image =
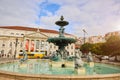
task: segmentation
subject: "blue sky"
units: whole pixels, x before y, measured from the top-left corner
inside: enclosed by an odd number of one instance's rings
[[[41,28],[58,30],[59,28],[56,24],[55,26],[55,21],[59,20],[60,16],[63,15],[66,21],[67,20],[69,23],[70,24],[66,26],[65,32],[73,34],[79,37],[82,37],[83,35],[83,31],[81,30],[85,29],[86,30],[88,34],[87,36],[91,36],[104,35],[104,34],[109,32],[116,31],[120,30],[120,0],[0,0],[0,17],[1,21],[0,22],[0,26],[22,26],[33,27],[37,27]]]

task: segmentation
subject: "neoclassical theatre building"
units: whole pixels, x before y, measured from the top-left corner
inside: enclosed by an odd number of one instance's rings
[[[32,52],[41,51],[41,50],[46,52],[47,56],[50,52],[56,51],[58,48],[58,46],[53,45],[55,44],[49,43],[48,44],[47,39],[50,37],[58,37],[59,35],[59,31],[53,30],[44,29],[34,28],[29,27],[17,26],[0,26],[0,57],[5,58],[12,58],[17,56],[24,47],[28,52]],[[69,55],[74,55],[75,45],[76,44],[68,44],[70,45],[66,46],[66,49],[69,53]],[[66,33],[65,32],[65,37],[70,37],[76,39],[76,36]]]

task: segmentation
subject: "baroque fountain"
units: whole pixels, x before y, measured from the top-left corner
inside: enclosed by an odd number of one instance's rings
[[[58,50],[56,52],[52,53],[50,59],[54,61],[55,60],[59,59],[60,63],[58,63],[62,66],[60,67],[64,67],[67,65],[65,64],[68,57],[68,54],[66,53],[68,53],[65,49],[66,46],[68,46],[68,44],[74,43],[77,41],[75,39],[71,38],[66,38],[64,35],[64,30],[66,29],[63,27],[69,24],[66,20],[65,22],[63,16],[61,16],[60,21],[55,22],[56,25],[60,26],[59,33],[59,37],[50,38],[47,40],[49,43],[53,43],[54,45],[58,46]]]
[[[100,79],[109,80],[114,80],[112,79],[120,80],[120,68],[119,66],[115,66],[101,63],[94,63],[93,61],[92,54],[89,52],[86,59],[87,61],[88,62],[84,62],[81,57],[82,56],[82,52],[80,50],[76,49],[73,56],[72,57],[67,55],[67,50],[66,52],[65,48],[68,44],[75,43],[76,41],[76,40],[72,38],[68,38],[64,36],[64,30],[66,29],[63,27],[69,24],[66,20],[65,22],[63,16],[61,16],[60,21],[55,22],[56,25],[60,26],[59,33],[59,37],[49,38],[47,41],[56,45],[57,47],[58,45],[58,50],[52,53],[51,52],[50,59],[33,59],[31,60],[27,58],[27,55],[25,51],[23,52],[24,56],[22,59],[14,61],[2,62],[0,64],[0,79],[3,80],[35,80],[33,79],[42,80],[62,80],[60,79],[69,80],[74,80],[78,79],[83,80],[102,80]]]
[[[76,41],[76,40],[72,38],[68,38],[64,36],[64,30],[66,29],[63,27],[69,24],[67,21],[64,21],[64,17],[62,15],[60,19],[60,20],[55,22],[56,25],[60,26],[59,33],[59,37],[56,37],[50,38],[47,40],[49,43],[53,43],[54,45],[58,46],[58,50],[52,53],[51,52],[50,61],[51,59],[50,64],[52,67],[61,67],[63,68],[68,67],[72,67],[74,69],[75,67],[75,72],[77,72],[77,74],[81,74],[81,73],[85,74],[86,72],[85,68],[83,67],[84,63],[81,58],[82,54],[83,53],[79,50],[75,50],[75,55],[73,56],[72,57],[67,55],[68,51],[67,53],[67,50],[65,50],[65,47],[69,45],[67,44],[75,43]],[[92,57],[88,55],[88,59],[90,60],[88,60],[91,64],[91,61],[93,65],[94,64],[91,59],[92,59]],[[69,61],[69,59],[70,58],[74,61]]]

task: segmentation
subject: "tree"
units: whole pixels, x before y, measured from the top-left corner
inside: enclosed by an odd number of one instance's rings
[[[105,44],[102,45],[102,50],[106,55],[115,56],[116,58],[115,58],[117,62],[117,54],[118,55],[120,55],[120,36],[112,36],[108,38]]]
[[[93,45],[89,43],[86,43],[82,45],[80,49],[83,53],[89,53],[87,52],[91,51]]]
[[[93,45],[91,49],[91,52],[96,54],[99,55],[103,55],[104,54],[101,48],[101,46],[104,44],[102,43],[97,43],[93,44]]]

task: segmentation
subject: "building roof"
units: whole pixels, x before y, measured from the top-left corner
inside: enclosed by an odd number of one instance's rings
[[[38,30],[38,28],[27,27],[21,26],[0,26],[0,28],[9,29],[20,30],[33,31],[37,31]],[[58,34],[59,32],[55,30],[42,29],[40,29],[39,28],[40,32],[51,33],[53,33]]]
[[[27,27],[23,26],[0,26],[0,28],[9,29],[20,30],[33,31],[37,31],[38,29],[38,28]],[[59,31],[47,29],[39,29],[40,33],[41,32],[48,33],[59,34]],[[65,33],[65,35],[68,35],[76,37],[77,36],[75,36],[71,34]]]

